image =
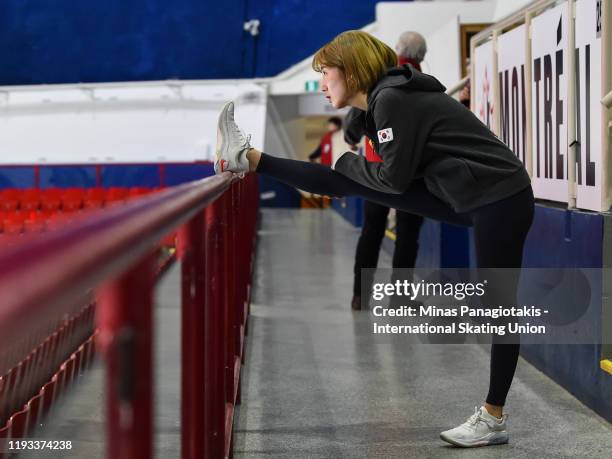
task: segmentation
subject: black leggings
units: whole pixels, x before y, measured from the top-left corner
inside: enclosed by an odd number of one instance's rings
[[[357,244],[355,257],[354,272],[353,295],[362,296],[362,269],[376,268],[378,263],[380,249],[385,233],[390,208],[365,199],[363,207],[364,213],[362,230]],[[422,216],[398,210],[396,214],[396,239],[392,262],[392,268],[413,269],[417,257],[419,233],[423,220]],[[369,269],[364,277],[364,293],[370,291],[373,280],[373,273]],[[404,270],[404,275],[408,274]]]
[[[376,203],[433,219],[454,224],[473,227],[473,232],[478,268],[520,268],[522,264],[522,254],[525,240],[533,219],[534,207],[534,197],[530,186],[512,196],[465,213],[457,213],[447,204],[429,192],[422,179],[414,180],[406,192],[399,194],[388,194],[368,188],[325,166],[308,162],[278,158],[262,153],[257,172],[274,178],[289,185],[312,193],[339,197],[348,196],[359,196]],[[494,334],[491,350],[491,359],[489,391],[486,400],[488,404],[503,406],[516,369],[521,344],[508,344]],[[518,280],[518,275],[514,287],[514,296]]]

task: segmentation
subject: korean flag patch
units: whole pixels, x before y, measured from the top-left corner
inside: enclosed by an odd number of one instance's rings
[[[393,140],[393,133],[392,128],[386,128],[388,129],[384,129],[377,131],[378,139],[379,143],[384,143],[389,142]]]

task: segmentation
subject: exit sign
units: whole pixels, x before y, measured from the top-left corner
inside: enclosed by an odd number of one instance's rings
[[[308,92],[315,92],[319,90],[319,81],[317,80],[309,80],[305,82],[305,91]]]

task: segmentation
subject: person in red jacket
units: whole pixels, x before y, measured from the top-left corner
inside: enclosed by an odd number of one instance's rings
[[[380,249],[385,233],[390,208],[368,200],[364,200],[364,217],[362,229],[356,249],[354,269],[353,296],[351,302],[351,309],[360,311],[362,303],[362,291],[368,299],[373,279],[373,270],[377,267]],[[396,210],[396,239],[392,262],[392,269],[410,269],[414,268],[418,251],[418,239],[423,220],[421,216],[399,210]],[[395,48],[398,55],[398,61],[399,65],[409,64],[421,72],[420,64],[423,60],[427,51],[426,42],[423,36],[416,32],[408,31],[401,34]],[[359,143],[363,134],[364,118],[364,112],[352,107],[345,120],[345,141],[350,144]],[[381,158],[375,151],[371,140],[366,137],[365,150],[365,155],[368,162],[382,162]]]
[[[342,120],[338,117],[335,116],[328,119],[328,131],[323,136],[318,146],[309,156],[309,160],[313,162],[318,158],[320,158],[320,164],[332,167],[332,150],[331,146],[332,142],[332,135],[342,129]]]

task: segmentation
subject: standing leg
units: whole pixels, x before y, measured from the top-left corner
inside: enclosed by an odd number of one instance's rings
[[[512,268],[504,272],[504,279],[494,283],[503,287],[487,300],[500,304],[511,306],[515,304],[524,244],[533,219],[534,207],[534,200],[532,191],[530,187],[517,194],[498,202],[483,207],[474,211],[474,236],[476,247],[477,263],[479,268]],[[489,413],[499,418],[516,369],[520,349],[519,336],[503,336],[494,335],[491,351],[490,385],[486,401]]]
[[[361,234],[356,249],[354,269],[354,284],[353,292],[352,309],[360,309],[361,303],[361,298],[368,298],[373,278],[373,274],[372,270],[377,267],[380,249],[385,232],[389,208],[366,200],[364,203],[364,220]],[[362,290],[362,269],[370,269],[363,276],[365,282]]]
[[[423,217],[421,216],[399,210],[396,210],[396,237],[392,263],[393,271],[392,269],[391,281],[394,283],[398,281],[403,282],[413,282],[414,270],[418,249],[418,240]],[[413,306],[420,304],[418,301],[409,301],[399,295],[395,295],[390,298],[390,307],[395,308],[409,303]]]
[[[423,217],[421,216],[398,210],[396,211],[396,237],[395,248],[393,258],[393,268],[402,268],[413,269],[416,261],[418,250],[418,240],[420,231],[423,221]]]

